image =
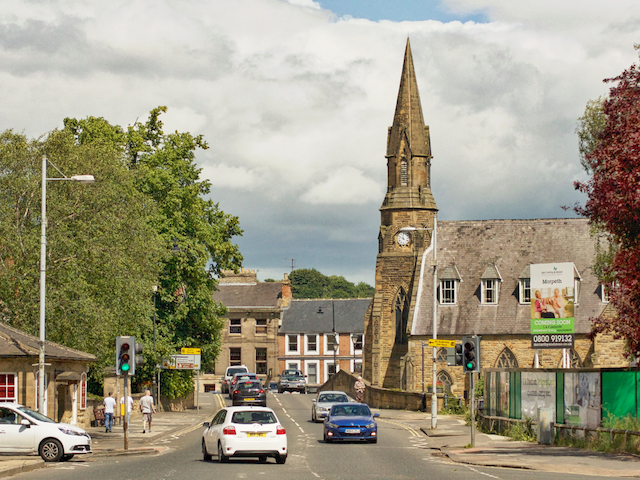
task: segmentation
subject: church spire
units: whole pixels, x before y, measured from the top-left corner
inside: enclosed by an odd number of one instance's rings
[[[387,151],[387,156],[392,156],[398,153],[403,133],[406,132],[410,150],[413,156],[431,157],[428,138],[425,134],[425,127],[414,67],[409,39],[407,39],[402,74],[393,123],[390,132]]]

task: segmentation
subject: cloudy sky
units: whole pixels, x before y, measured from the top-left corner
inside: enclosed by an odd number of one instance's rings
[[[143,118],[154,107],[166,104],[165,129],[204,134],[211,148],[198,154],[198,161],[213,186],[212,197],[226,212],[239,216],[245,235],[238,239],[247,268],[258,270],[259,279],[280,278],[292,267],[315,268],[324,273],[373,284],[381,203],[386,189],[386,132],[392,122],[406,41],[410,39],[426,124],[430,125],[433,156],[432,187],[441,220],[568,217],[561,207],[582,200],[573,189],[573,181],[585,178],[578,159],[575,128],[586,102],[609,91],[602,80],[616,75],[639,59],[632,45],[640,41],[640,3],[636,0],[265,0],[57,0],[0,0],[0,130],[10,128],[34,137],[61,126],[65,117],[101,116],[123,127]]]

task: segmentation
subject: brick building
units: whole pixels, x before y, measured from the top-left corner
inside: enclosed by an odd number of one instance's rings
[[[481,335],[481,367],[533,367],[559,367],[563,350],[536,350],[531,349],[529,265],[539,263],[573,262],[575,266],[575,346],[568,352],[573,366],[622,367],[630,365],[623,355],[624,343],[602,335],[592,341],[586,337],[591,325],[590,318],[611,314],[601,287],[591,271],[595,256],[594,239],[590,237],[588,221],[583,219],[496,220],[437,222],[437,208],[431,192],[430,168],[432,159],[428,127],[424,123],[410,46],[407,42],[400,86],[394,118],[387,137],[388,188],[381,209],[381,222],[375,281],[375,294],[365,317],[364,377],[376,386],[417,391],[422,389],[422,344],[432,337],[433,313],[435,309],[438,338],[460,341],[462,335]],[[456,395],[466,390],[462,367],[447,367],[445,348],[437,352],[437,380]],[[424,359],[425,377],[431,384],[432,352],[429,347]],[[434,294],[434,268],[437,282]]]
[[[346,369],[351,372],[361,372],[362,362],[364,324],[363,318],[371,299],[301,299],[291,301],[290,307],[283,309],[281,326],[279,330],[279,353],[278,357],[279,373],[285,369],[293,369],[302,370],[307,377],[307,383],[311,388],[326,382],[337,370]],[[334,343],[333,336],[334,332],[336,337],[336,345],[335,356],[333,348]]]
[[[224,271],[217,290],[214,296],[215,300],[224,304],[228,309],[222,333],[222,348],[215,366],[215,377],[223,376],[227,365],[246,365],[251,372],[257,373],[264,383],[272,380],[278,373],[278,330],[282,308],[288,306],[291,299],[291,288],[287,277],[278,282],[258,282],[255,270],[242,270],[238,273]],[[205,376],[205,382],[210,380]]]

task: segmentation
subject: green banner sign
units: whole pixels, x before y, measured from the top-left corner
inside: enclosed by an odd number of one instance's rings
[[[535,318],[531,320],[531,332],[533,335],[540,334],[569,334],[574,333],[574,318]]]

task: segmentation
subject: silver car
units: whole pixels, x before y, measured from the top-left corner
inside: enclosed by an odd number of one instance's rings
[[[318,422],[327,417],[328,413],[333,405],[339,403],[345,403],[350,401],[348,396],[345,392],[339,391],[322,391],[318,393],[317,398],[312,400],[312,408],[311,417],[313,422]]]

